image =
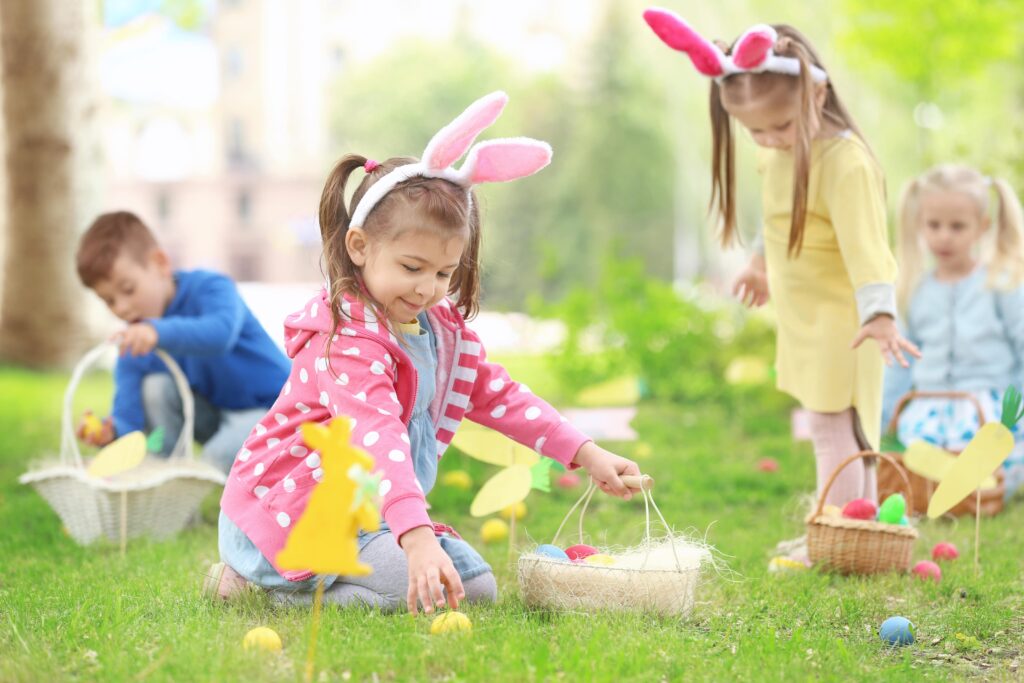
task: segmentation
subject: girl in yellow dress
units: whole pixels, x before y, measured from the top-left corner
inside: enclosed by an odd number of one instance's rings
[[[651,9],[644,13],[649,26],[671,47],[686,53],[700,72],[713,78],[710,96],[713,142],[713,202],[721,219],[723,246],[731,245],[736,237],[733,119],[742,124],[757,145],[764,217],[763,250],[755,255],[734,286],[734,293],[750,306],[764,305],[771,291],[777,310],[777,387],[795,397],[809,412],[819,491],[842,459],[862,449],[878,450],[884,362],[908,365],[904,351],[918,357],[917,347],[902,337],[895,322],[896,263],[888,246],[884,181],[878,164],[807,39],[792,27],[759,25],[748,30],[732,47],[705,41],[678,16],[665,10]],[[857,497],[876,498],[875,468],[862,460],[845,467],[830,491],[827,502],[841,506]],[[869,338],[877,342],[877,348],[861,344]]]

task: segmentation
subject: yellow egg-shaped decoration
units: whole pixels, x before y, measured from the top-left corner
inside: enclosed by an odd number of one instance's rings
[[[822,514],[827,517],[841,517],[842,513],[841,509],[837,506],[829,504],[826,504],[822,510]]]
[[[255,649],[263,651],[276,653],[282,651],[282,642],[280,637],[274,630],[267,627],[256,627],[247,632],[243,640],[243,645],[246,650],[251,650]]]
[[[486,543],[493,543],[505,540],[509,535],[509,526],[503,519],[493,518],[485,521],[481,528],[481,538]]]
[[[605,554],[600,553],[588,556],[582,561],[586,564],[589,564],[603,566],[610,566],[615,564],[615,560],[612,556]]]
[[[519,502],[514,505],[506,507],[500,511],[500,516],[507,520],[510,520],[513,513],[515,514],[516,521],[524,518],[527,512],[527,508],[524,502]]]
[[[468,632],[472,630],[472,623],[466,615],[460,612],[454,611],[449,611],[438,615],[432,622],[430,628],[430,634],[435,635],[452,632],[459,632],[463,631]]]
[[[463,470],[453,470],[444,474],[441,478],[441,483],[446,486],[462,490],[468,490],[472,487],[473,483],[469,474]]]

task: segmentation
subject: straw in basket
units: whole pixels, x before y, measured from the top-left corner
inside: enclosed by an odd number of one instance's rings
[[[610,566],[563,561],[533,552],[522,555],[518,562],[518,579],[525,602],[528,606],[560,610],[582,610],[647,611],[669,616],[686,616],[692,609],[703,563],[711,560],[711,553],[705,546],[695,544],[675,535],[655,503],[652,492],[654,481],[648,475],[621,477],[628,487],[641,489],[645,504],[646,528],[644,541],[640,546],[622,551],[601,551],[614,557],[614,563]],[[585,513],[596,487],[592,479],[586,491],[569,511],[556,532],[551,544],[556,544],[563,527],[577,508],[582,504],[579,516],[579,543],[584,543],[583,525]],[[651,507],[666,529],[666,537],[659,539],[651,539]]]
[[[891,571],[907,571],[910,567],[914,543],[918,537],[918,531],[910,526],[893,525],[876,521],[827,516],[823,512],[826,497],[839,473],[849,464],[858,459],[873,457],[882,458],[894,467],[902,479],[908,510],[913,510],[913,492],[903,467],[888,455],[864,450],[847,458],[834,470],[823,490],[816,509],[807,519],[807,542],[809,558],[813,563],[844,574],[870,574]]]
[[[980,504],[981,515],[995,515],[1001,512],[1004,506],[1005,486],[1003,470],[999,468],[994,474],[996,486],[979,490],[977,495],[969,495],[949,511],[953,516],[974,515]],[[979,426],[986,423],[986,416],[981,404],[975,396],[967,392],[923,392],[911,391],[904,395],[897,404],[887,429],[888,434],[896,435],[900,417],[907,406],[915,399],[940,398],[955,399],[965,401],[971,404],[977,413]],[[929,501],[937,486],[937,482],[912,471],[908,471],[907,475],[914,492],[917,508],[908,508],[908,514],[912,512],[922,515],[926,513]],[[878,476],[878,489],[880,498],[896,490],[900,484],[896,470],[884,462],[879,465]],[[899,453],[889,453],[899,464],[904,464],[903,456]],[[909,460],[905,463],[905,470],[913,466]],[[948,451],[953,455],[959,455],[960,451]]]
[[[72,425],[72,403],[75,392],[84,374],[110,347],[105,343],[89,351],[75,368],[64,396],[60,456],[56,462],[40,463],[18,478],[20,483],[31,485],[51,506],[61,519],[69,535],[79,544],[86,545],[102,537],[121,541],[122,553],[127,538],[149,536],[160,539],[172,536],[185,526],[211,488],[226,482],[224,474],[209,464],[196,460],[193,451],[194,410],[192,393],[184,374],[169,355],[159,349],[155,352],[165,362],[182,398],[184,426],[169,458],[149,456],[137,467],[117,475],[101,478],[91,476],[87,473]]]

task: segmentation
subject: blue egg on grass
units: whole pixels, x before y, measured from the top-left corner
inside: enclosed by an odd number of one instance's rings
[[[570,561],[564,550],[552,544],[542,544],[537,547],[534,552],[537,554],[556,560],[568,562]]]
[[[908,645],[914,642],[915,636],[915,628],[914,624],[904,617],[899,616],[895,616],[887,619],[882,623],[879,632],[880,638],[889,645],[898,646]]]

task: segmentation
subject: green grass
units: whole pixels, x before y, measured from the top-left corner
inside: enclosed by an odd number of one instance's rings
[[[658,481],[657,500],[672,524],[697,529],[724,553],[737,576],[709,576],[698,592],[699,603],[689,620],[610,614],[587,615],[529,611],[521,604],[506,546],[479,546],[496,571],[502,592],[498,606],[467,609],[476,626],[471,636],[431,637],[427,618],[328,609],[324,615],[316,661],[321,680],[701,680],[791,681],[796,680],[947,680],[982,676],[996,680],[1018,680],[1024,627],[1022,572],[1024,508],[1020,503],[998,518],[983,521],[982,574],[976,578],[971,563],[973,523],[923,523],[915,557],[921,560],[939,539],[957,542],[965,558],[945,566],[941,584],[923,583],[904,576],[844,578],[816,572],[780,576],[766,574],[766,563],[775,541],[800,534],[803,494],[813,481],[813,461],[807,445],[790,443],[787,416],[777,403],[748,403],[739,407],[643,405],[635,425],[651,454],[639,461]],[[204,507],[204,523],[167,542],[131,541],[124,560],[112,544],[81,548],[63,534],[58,519],[32,490],[15,483],[30,458],[57,447],[64,376],[0,368],[0,558],[0,681],[300,681],[307,647],[309,612],[275,608],[260,594],[227,606],[205,603],[198,594],[202,573],[216,557],[216,495]],[[640,539],[643,505],[604,499],[595,502],[586,527],[599,539],[622,544]],[[519,539],[547,542],[578,492],[532,493]],[[472,493],[438,487],[431,499],[434,517],[453,524],[476,544],[480,521],[466,516]],[[918,625],[918,643],[895,651],[882,646],[875,632],[884,617],[904,614]],[[241,649],[242,635],[256,625],[270,626],[282,635],[286,647],[280,656],[258,656]],[[478,486],[497,469],[452,454],[442,468],[466,468]],[[89,378],[76,405],[102,405],[109,393],[104,378]],[[540,391],[545,379],[521,359],[516,373]],[[754,466],[760,457],[775,457],[782,465],[776,474],[759,473]],[[636,445],[607,444],[630,456]]]

